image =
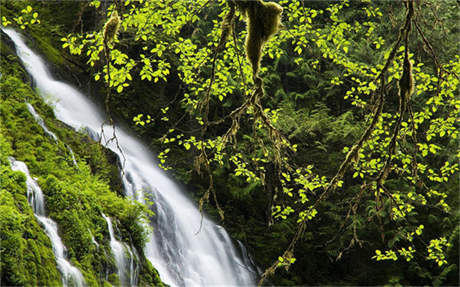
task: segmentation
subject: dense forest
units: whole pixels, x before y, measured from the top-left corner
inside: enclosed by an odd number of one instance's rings
[[[459,145],[460,3],[454,0],[380,1],[363,0],[321,1],[207,0],[1,1],[0,130],[0,286],[192,286],[207,285],[320,286],[324,285],[459,286],[460,211],[459,204]]]

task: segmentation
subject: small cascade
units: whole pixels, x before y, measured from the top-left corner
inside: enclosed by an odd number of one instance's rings
[[[44,121],[36,111],[33,106],[29,103],[26,103],[27,108],[28,110],[34,118],[37,123],[41,126],[45,133],[57,143],[58,142],[58,138],[54,133],[49,130],[44,122]]]
[[[84,279],[80,271],[67,260],[65,253],[66,249],[62,242],[61,238],[59,237],[57,225],[54,221],[47,217],[45,213],[45,205],[43,193],[36,181],[31,177],[28,169],[25,163],[14,159],[13,157],[9,157],[12,170],[22,172],[26,175],[27,195],[28,201],[32,208],[37,219],[43,227],[46,234],[49,238],[52,244],[52,248],[56,259],[58,270],[62,273],[63,286],[70,286],[81,287],[86,286]]]
[[[26,174],[27,199],[35,214],[41,216],[45,216],[44,196],[42,191],[35,180],[30,177],[28,169],[24,162],[16,161],[12,156],[7,159],[9,159],[11,166],[14,171],[20,171]]]
[[[63,278],[62,278],[64,286],[72,286],[81,287],[85,286],[85,282],[83,277],[80,271],[69,262],[66,258],[65,253],[66,249],[62,242],[61,238],[59,237],[58,232],[57,226],[55,222],[49,218],[42,216],[36,216],[39,222],[44,226],[45,232],[50,239],[52,243],[54,253],[56,258],[58,269],[61,271]]]
[[[248,271],[257,273],[254,275],[258,274],[262,274],[263,272],[256,264],[253,258],[248,252],[246,248],[241,241],[237,240],[238,245],[240,250],[242,261],[243,259],[244,266],[251,266],[255,268],[248,269]]]
[[[96,245],[96,248],[99,248],[99,244],[98,243],[95,239],[90,229],[88,229],[89,235],[90,233],[91,240],[94,245]]]
[[[137,282],[139,277],[139,270],[137,262],[139,262],[139,256],[134,246],[130,246],[132,247],[132,249],[127,246],[128,247],[127,250],[129,254],[130,262],[130,275],[131,273],[130,280],[130,286],[137,286]]]
[[[66,145],[67,148],[71,156],[73,165],[77,167],[78,167],[78,164],[77,164],[75,156],[73,150],[69,147],[71,146]]]
[[[54,133],[50,131],[44,122],[44,121],[36,111],[33,106],[29,103],[26,103],[27,108],[28,110],[34,118],[37,123],[41,126],[45,133],[57,143],[58,143],[59,139],[58,138]],[[65,145],[72,159],[74,166],[78,166],[72,149],[67,145]]]
[[[137,286],[137,274],[138,272],[136,266],[135,258],[133,253],[128,245],[122,242],[118,241],[115,237],[111,219],[104,214],[101,216],[106,220],[109,232],[110,238],[110,245],[115,261],[117,267],[117,271],[120,281],[121,286]]]

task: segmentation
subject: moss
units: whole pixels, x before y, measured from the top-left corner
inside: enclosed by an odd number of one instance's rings
[[[49,31],[41,26],[36,26],[31,29],[31,34],[37,41],[37,45],[39,49],[45,56],[49,60],[54,64],[60,66],[66,63],[65,59],[62,56],[59,50],[54,47],[50,38],[45,36]]]
[[[12,171],[9,166],[5,151],[11,151],[11,147],[5,141],[3,137],[0,137],[1,155],[0,167],[2,176],[0,183],[0,233],[1,273],[1,282],[6,286],[61,286],[60,274],[57,270],[51,243],[38,224],[25,196],[26,190],[25,177],[22,173]]]
[[[98,144],[89,139],[86,135],[75,132],[56,120],[51,110],[28,84],[24,82],[25,74],[14,55],[2,54],[0,58],[2,78],[1,84],[0,128],[2,153],[0,158],[2,191],[0,195],[0,225],[2,244],[2,284],[32,286],[56,286],[61,284],[50,242],[37,222],[27,201],[24,174],[11,171],[7,156],[13,156],[17,159],[26,163],[32,175],[37,178],[45,197],[47,213],[58,225],[58,230],[64,244],[67,248],[70,261],[81,270],[88,286],[100,286],[107,283],[101,274],[106,274],[106,270],[114,270],[114,263],[109,244],[109,236],[105,220],[101,216],[102,212],[111,217],[121,232],[123,241],[132,243],[138,251],[142,249],[146,236],[139,220],[146,211],[145,207],[120,196],[121,186],[114,163],[114,157]],[[31,104],[42,117],[50,130],[59,137],[58,143],[46,135],[27,110],[26,101]],[[141,278],[149,278],[146,282],[161,282],[154,267],[142,265]],[[67,146],[72,147],[79,167],[74,166]],[[92,235],[99,244],[99,249],[92,241]]]
[[[141,259],[142,263],[142,270],[146,270],[140,274],[139,283],[140,286],[159,286],[157,287],[165,286],[169,286],[162,282],[159,275],[157,271],[145,257]]]
[[[115,273],[113,273],[108,276],[108,280],[111,284],[111,285],[115,286],[119,286],[120,285],[119,276]]]
[[[38,49],[54,64],[58,65],[62,65],[66,62],[58,50],[53,45],[53,39],[58,37],[56,29],[46,23],[41,23],[40,25],[34,24],[29,25],[25,27],[22,31],[31,35],[36,41],[33,42],[33,46]],[[7,18],[13,23],[10,25],[16,28],[17,25],[13,19],[19,15],[24,14],[20,11],[28,6],[32,7],[33,11],[39,11],[41,7],[32,1],[5,1],[1,8],[2,16]]]
[[[11,56],[15,57],[14,54],[14,50],[10,49],[12,48],[6,44],[7,43],[3,41],[3,38],[2,41],[0,43],[0,50],[2,54],[11,57]]]

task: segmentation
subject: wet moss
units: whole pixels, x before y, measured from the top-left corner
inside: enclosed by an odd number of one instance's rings
[[[49,239],[43,232],[36,220],[32,210],[28,203],[25,195],[26,191],[25,177],[22,173],[12,171],[6,156],[11,148],[2,136],[0,139],[0,153],[2,158],[0,162],[1,175],[0,186],[0,254],[2,254],[0,264],[2,286],[61,286],[60,274],[57,270],[56,264]]]
[[[112,154],[90,139],[87,135],[75,132],[56,120],[52,111],[25,80],[25,72],[13,54],[0,54],[1,71],[0,96],[0,138],[1,148],[0,167],[2,171],[0,177],[1,188],[0,199],[1,263],[2,284],[14,286],[58,286],[62,284],[50,241],[37,222],[27,201],[24,174],[10,170],[8,155],[26,163],[32,175],[38,178],[38,182],[44,193],[48,216],[58,223],[59,233],[67,250],[70,261],[81,270],[88,286],[101,286],[107,284],[106,272],[115,270],[109,242],[109,236],[105,220],[101,216],[102,212],[111,217],[118,225],[123,241],[133,244],[137,250],[142,250],[146,235],[139,221],[146,210],[144,206],[135,203],[121,196],[121,185]],[[27,110],[26,102],[30,103],[41,116],[48,128],[60,138],[57,143],[45,133]],[[162,284],[155,269],[142,263],[141,275],[144,285]],[[78,166],[74,166],[68,147],[69,145],[74,151]],[[92,237],[99,243],[99,247],[93,243]]]
[[[157,286],[159,287],[164,286],[170,286],[168,285],[163,283],[161,280],[158,272],[152,265],[144,256],[141,260],[142,262],[142,270],[146,270],[147,271],[140,274],[139,283],[140,286]]]

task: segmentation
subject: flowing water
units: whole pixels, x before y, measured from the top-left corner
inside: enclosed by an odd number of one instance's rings
[[[88,229],[89,235],[90,233],[92,243],[95,245],[96,245],[97,248],[99,248],[99,244],[95,239],[93,235],[94,234],[92,234],[90,229]]]
[[[14,171],[20,171],[26,174],[26,178],[27,198],[29,204],[32,208],[35,215],[45,216],[45,207],[43,193],[36,181],[30,177],[29,172],[27,167],[24,163],[20,161],[16,161],[13,157],[9,157],[9,159],[11,166]]]
[[[62,242],[61,238],[59,237],[56,223],[45,215],[45,205],[43,193],[36,181],[31,177],[28,168],[24,162],[18,161],[11,157],[8,157],[13,171],[22,171],[26,176],[27,196],[29,204],[32,206],[34,213],[37,219],[43,227],[52,244],[52,248],[56,259],[58,270],[62,273],[63,286],[72,286],[81,287],[85,286],[85,282],[81,272],[68,261],[65,254],[66,249]]]
[[[40,125],[46,134],[50,137],[57,143],[58,141],[58,139],[56,135],[48,129],[44,121],[40,116],[35,110],[33,106],[29,103],[26,103],[27,108],[28,110],[34,118],[36,122]]]
[[[137,268],[135,268],[135,260],[134,255],[129,246],[117,240],[115,236],[112,224],[111,219],[104,214],[101,216],[106,220],[109,232],[110,238],[110,244],[111,248],[117,267],[117,272],[119,276],[120,282],[122,286],[133,286],[137,285]]]
[[[54,133],[50,131],[44,122],[44,121],[36,111],[33,106],[29,103],[26,103],[27,108],[28,110],[34,118],[37,123],[41,126],[45,133],[57,143],[58,143],[59,139],[58,138]],[[65,145],[72,159],[74,166],[78,166],[72,149],[67,145]]]
[[[150,150],[136,138],[121,128],[115,127],[120,150],[112,139],[113,130],[111,126],[104,126],[104,133],[99,132],[106,117],[89,99],[68,84],[55,80],[48,71],[43,60],[26,46],[20,35],[13,30],[4,28],[4,32],[15,42],[18,55],[34,80],[37,88],[44,99],[53,105],[55,114],[58,119],[77,130],[86,129],[89,135],[96,139],[102,138],[102,143],[116,153],[123,165],[122,177],[125,195],[141,202],[147,197],[153,199],[156,216],[148,224],[153,226],[153,231],[150,235],[144,248],[144,254],[158,270],[163,281],[173,286],[223,285],[230,286],[246,286],[255,285],[256,270],[252,266],[247,264],[248,260],[240,256],[247,252],[235,247],[226,231],[205,216],[200,230],[201,215],[197,207],[171,179],[159,168]]]

